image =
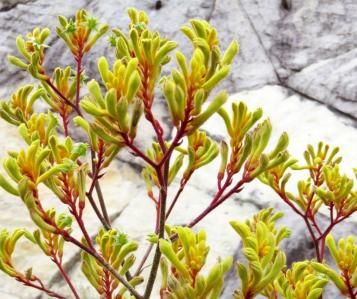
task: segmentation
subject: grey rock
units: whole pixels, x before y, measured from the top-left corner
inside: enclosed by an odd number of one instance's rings
[[[290,76],[287,81],[287,85],[331,107],[333,107],[345,113],[357,117],[357,89],[356,85],[357,71],[357,50],[355,49],[342,54],[335,57],[317,62],[305,68],[301,71]]]
[[[302,69],[319,61],[329,59],[345,53],[356,47],[357,43],[356,15],[357,5],[354,1],[342,1],[338,2],[324,1],[308,1],[302,0],[292,1],[292,6],[290,10],[283,9],[281,5],[283,1],[277,0],[267,2],[257,1],[240,0],[244,7],[251,21],[256,29],[273,61],[280,75],[278,68],[282,68],[292,73],[297,72]]]
[[[32,0],[3,0],[0,4],[0,11],[6,11],[10,10],[14,8],[19,4],[24,4],[29,2]]]
[[[357,30],[357,3],[351,0],[339,1],[309,1],[305,0],[289,1],[276,0],[272,1],[260,1],[240,0],[261,41],[264,48],[272,63],[282,85],[290,86],[316,100],[324,103],[352,116],[357,117],[355,105],[357,90],[355,79],[357,75],[356,62]]]
[[[246,12],[244,7],[239,1],[233,0],[217,0],[216,4],[210,20],[212,24],[216,26],[220,37],[223,50],[234,39],[239,41],[241,50],[232,67],[232,73],[227,82],[222,85],[230,91],[235,91],[252,88],[263,85],[277,83],[278,79],[272,66],[270,59],[261,43],[260,38]]]

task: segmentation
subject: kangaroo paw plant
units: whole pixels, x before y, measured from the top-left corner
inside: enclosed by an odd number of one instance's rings
[[[298,299],[303,298],[316,299],[322,297],[323,290],[326,285],[328,281],[327,277],[322,273],[320,274],[314,270],[310,263],[306,262],[298,262],[293,264],[291,269],[284,271],[275,284],[280,295],[284,298],[292,299],[294,298]],[[271,298],[277,298],[276,296]]]
[[[357,246],[354,236],[350,236],[346,239],[340,239],[337,246],[334,239],[332,235],[328,235],[326,239],[328,249],[333,259],[336,264],[338,271],[329,265],[317,263],[313,263],[313,266],[316,271],[326,274],[336,286],[342,294],[350,298],[355,298],[357,294]]]
[[[284,132],[275,144],[271,144],[272,125],[269,119],[263,119],[262,109],[251,111],[245,103],[232,101],[231,107],[225,107],[229,95],[218,86],[229,74],[240,46],[233,40],[225,50],[221,49],[217,30],[204,20],[195,19],[180,29],[193,46],[191,55],[186,56],[178,49],[178,44],[150,29],[148,15],[131,7],[128,11],[130,21],[127,29],[113,28],[107,44],[116,58],[99,57],[97,61],[98,80],[87,76],[84,66],[89,53],[110,29],[84,10],[79,10],[74,18],[58,17],[57,35],[64,42],[73,58],[71,65],[56,67],[51,73],[44,62],[56,58],[48,56],[50,32],[49,28],[36,28],[25,36],[16,37],[18,55],[9,55],[9,61],[32,78],[32,82],[16,90],[9,99],[0,102],[0,117],[10,125],[17,127],[23,146],[8,152],[2,161],[3,169],[0,179],[0,186],[26,208],[33,228],[19,228],[10,233],[7,229],[0,230],[0,270],[12,278],[53,298],[94,298],[119,299],[129,298],[196,299],[221,298],[227,276],[237,272],[237,289],[230,297],[248,299],[262,296],[268,298],[309,299],[322,298],[326,284],[335,285],[343,296],[356,299],[357,295],[357,249],[354,235],[335,242],[331,234],[334,227],[352,215],[357,209],[357,191],[353,189],[354,179],[340,172],[338,150],[320,142],[315,149],[310,144],[304,154],[305,162],[302,166],[288,152],[289,137]],[[240,262],[230,257],[220,257],[212,264],[208,258],[210,250],[204,230],[195,231],[194,226],[253,181],[270,186],[277,194],[305,223],[315,248],[316,258],[287,265],[284,244],[291,232],[286,228],[277,228],[276,223],[283,215],[270,209],[261,210],[250,220],[229,222],[242,241]],[[149,243],[143,256],[136,252],[141,245],[130,238],[130,231],[122,231],[112,226],[102,189],[102,179],[113,162],[124,149],[142,162],[143,187],[155,208],[153,231],[148,237]],[[189,222],[179,227],[169,221],[185,188],[197,171],[215,159],[221,159],[214,175],[217,179],[216,190],[204,208]],[[61,294],[54,290],[46,277],[39,277],[36,265],[24,270],[14,262],[14,254],[18,240],[35,245],[57,268],[68,288]],[[89,297],[79,291],[78,280],[63,264],[69,254],[67,245],[75,246],[80,253],[82,276],[93,288]],[[205,131],[204,124],[215,114],[219,115],[226,128],[226,137],[217,142]],[[152,108],[160,92],[164,98],[173,134],[168,134]],[[136,138],[143,133],[137,128],[144,122],[155,135],[146,147],[140,145]],[[87,209],[94,211],[99,229],[91,231],[83,215]],[[61,213],[44,203],[49,191],[58,202],[67,213]],[[299,181],[295,191],[288,182],[293,173],[306,171],[306,178]],[[334,262],[331,266],[325,258],[326,244]],[[76,139],[79,130],[85,137],[85,143]],[[172,68],[163,75],[163,66]],[[174,190],[172,182],[178,182],[178,189]]]
[[[275,221],[284,216],[280,213],[272,214],[272,209],[266,209],[255,215],[253,221],[248,221],[244,224],[237,221],[231,221],[232,226],[242,239],[243,245],[243,253],[248,262],[247,266],[239,262],[237,265],[237,271],[241,281],[241,289],[236,292],[234,298],[238,299],[243,298],[253,298],[260,293],[268,298],[276,298],[277,290],[274,282],[281,274],[282,269],[285,267],[286,261],[285,254],[278,248],[280,241],[289,236],[290,232],[285,227],[279,230],[275,229]]]
[[[177,233],[177,237],[175,241],[169,241],[161,239],[158,244],[163,255],[160,262],[161,270],[163,276],[161,285],[160,296],[164,298],[218,298],[224,286],[224,277],[227,271],[231,268],[233,258],[229,257],[223,260],[219,261],[211,268],[206,276],[201,273],[206,261],[206,257],[209,252],[209,248],[206,243],[206,235],[204,231],[200,231],[196,234],[190,229],[186,227],[178,227],[176,228],[169,228],[169,235]]]

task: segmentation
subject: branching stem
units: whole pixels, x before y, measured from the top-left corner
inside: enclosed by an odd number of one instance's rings
[[[33,282],[29,280],[20,278],[16,278],[16,279],[24,284],[24,285],[29,286],[36,289],[41,291],[45,293],[49,296],[53,298],[61,299],[65,299],[67,298],[45,287],[38,277],[36,280],[41,284],[39,285],[37,285]]]

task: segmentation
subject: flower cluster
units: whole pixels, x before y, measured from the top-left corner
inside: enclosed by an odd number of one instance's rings
[[[17,89],[7,101],[0,101],[0,118],[16,128],[23,141],[23,148],[9,151],[2,163],[4,172],[0,177],[0,187],[23,204],[36,228],[32,233],[28,229],[0,230],[0,270],[25,285],[41,291],[54,298],[83,298],[63,265],[67,243],[76,247],[80,252],[82,274],[89,282],[97,296],[108,299],[150,299],[161,268],[160,299],[191,299],[220,298],[226,278],[234,262],[232,257],[219,258],[215,264],[208,267],[207,258],[210,250],[204,230],[195,231],[193,227],[217,208],[253,181],[269,185],[292,210],[304,219],[316,250],[316,259],[298,262],[288,267],[281,243],[291,234],[287,228],[277,228],[276,223],[283,215],[270,209],[264,209],[245,222],[231,221],[231,225],[242,239],[242,252],[246,261],[237,261],[237,272],[241,285],[232,295],[238,299],[247,299],[263,296],[268,298],[313,299],[322,298],[325,285],[331,280],[342,294],[352,299],[357,297],[357,247],[353,236],[335,242],[331,234],[334,227],[352,215],[357,209],[357,191],[353,188],[355,180],[340,172],[338,150],[320,142],[316,148],[309,145],[304,155],[305,163],[302,167],[288,152],[289,137],[284,132],[269,151],[272,129],[270,119],[263,119],[263,110],[250,111],[246,103],[233,101],[230,109],[225,108],[229,93],[220,89],[220,84],[229,74],[240,46],[233,40],[226,49],[222,50],[216,29],[205,20],[194,19],[180,29],[192,44],[192,54],[187,56],[177,49],[179,44],[150,29],[148,15],[130,7],[128,31],[114,28],[108,42],[115,55],[114,61],[102,56],[97,61],[100,80],[86,77],[84,62],[94,45],[109,31],[109,25],[100,23],[83,9],[78,11],[73,18],[59,17],[56,32],[72,54],[74,64],[55,68],[51,74],[45,67],[50,30],[37,28],[23,37],[16,37],[18,56],[9,55],[9,61],[37,81]],[[155,206],[155,225],[149,235],[150,245],[136,266],[139,244],[111,224],[101,186],[102,178],[123,148],[143,162],[142,173],[148,196]],[[191,177],[218,157],[221,161],[217,171],[217,189],[205,209],[187,224],[180,226],[169,225],[169,218]],[[20,237],[37,246],[57,267],[71,294],[60,294],[50,289],[36,273],[36,267],[25,270],[17,268],[12,258]],[[166,134],[152,107],[160,91],[165,101],[173,134]],[[226,137],[218,141],[203,129],[204,124],[216,113],[226,126]],[[146,148],[137,142],[141,122],[146,122],[155,134]],[[98,231],[91,231],[83,216],[85,209],[93,209],[100,227]],[[68,213],[59,213],[53,208],[45,208],[43,187],[54,195],[50,205],[61,204]],[[294,172],[307,171],[307,178],[298,182],[296,192],[290,191],[289,178]],[[336,265],[330,267],[324,258],[326,244]],[[162,69],[174,56],[176,65],[163,76]],[[320,218],[326,211],[330,221],[325,228]],[[36,104],[40,101],[48,108],[41,112]],[[82,132],[84,143],[77,140],[77,130]],[[179,182],[179,188],[172,194],[174,182]],[[88,93],[82,94],[84,85]]]

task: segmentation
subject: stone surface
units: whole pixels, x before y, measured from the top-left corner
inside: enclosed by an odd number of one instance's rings
[[[220,0],[216,1],[215,8],[212,14],[211,23],[216,26],[224,48],[234,39],[238,40],[240,44],[240,53],[232,68],[233,72],[228,81],[224,83],[226,87],[232,91],[237,91],[246,88],[251,88],[266,84],[277,83],[278,79],[268,56],[261,44],[260,37],[256,32],[253,24],[250,20],[244,8],[240,2],[236,0]]]
[[[235,61],[232,73],[224,86],[231,92],[238,92],[230,100],[244,100],[251,110],[260,106],[273,123],[273,143],[283,131],[288,131],[291,142],[289,149],[292,155],[302,160],[302,153],[308,143],[315,144],[321,140],[340,147],[344,160],[341,166],[346,173],[352,174],[351,168],[357,166],[356,154],[357,134],[355,118],[357,114],[357,51],[357,2],[353,0],[332,1],[304,0],[273,0],[269,1],[247,0],[163,0],[160,9],[153,0],[105,0],[54,1],[36,0],[2,0],[0,4],[0,74],[0,97],[8,97],[19,85],[29,81],[29,76],[17,70],[6,62],[6,54],[15,54],[15,37],[19,34],[24,34],[37,26],[48,26],[54,33],[58,15],[72,16],[77,8],[85,7],[102,21],[114,27],[127,28],[126,9],[131,6],[146,10],[151,20],[151,27],[160,31],[164,35],[179,41],[180,49],[187,55],[192,50],[179,27],[193,18],[204,18],[216,26],[224,49],[232,39],[238,39],[241,47],[240,55]],[[287,216],[280,224],[293,228],[293,237],[283,244],[290,261],[312,257],[313,251],[303,223],[286,207],[268,187],[254,182],[246,187],[241,193],[227,201],[214,212],[197,225],[197,229],[203,228],[207,230],[211,250],[208,261],[210,266],[219,256],[241,256],[239,239],[228,224],[229,219],[246,219],[262,208],[271,206],[284,211]],[[139,257],[143,255],[147,245],[146,235],[153,230],[154,207],[146,195],[140,175],[141,161],[124,151],[117,162],[103,178],[103,189],[115,227],[123,230],[140,243]],[[173,224],[185,224],[206,207],[216,190],[216,175],[219,164],[218,159],[205,168],[196,172],[169,220]],[[36,272],[44,281],[70,298],[68,289],[61,281],[56,270],[40,252],[26,242],[20,242],[15,261],[22,270],[36,264]],[[16,227],[31,227],[31,223],[21,202],[0,190],[0,227],[6,227],[10,230]],[[49,42],[46,65],[49,72],[57,65],[73,64],[73,60],[62,42],[53,34]],[[78,250],[68,246],[66,263],[83,298],[93,298],[92,288],[80,273],[78,262]],[[0,297],[17,299],[19,292],[24,299],[36,298],[38,293],[22,286],[0,273]],[[0,120],[0,141],[0,158],[8,151],[24,145],[18,137],[16,129]],[[113,56],[104,39],[85,60],[87,76],[95,76],[97,58],[103,55]],[[216,115],[204,127],[208,134],[218,141],[224,136],[224,124]],[[155,107],[155,112],[163,123],[166,137],[172,133],[163,99],[158,97]],[[154,133],[144,120],[139,130],[138,145],[143,148],[148,145]],[[338,237],[343,237],[350,233],[357,234],[355,215],[333,233]],[[222,298],[230,298],[238,283],[233,269]],[[89,208],[86,215],[89,230],[94,235],[100,225]],[[63,206],[44,189],[45,205],[64,210]],[[324,298],[330,299],[343,298],[332,290]],[[164,68],[165,73],[173,63]],[[174,181],[173,190],[179,186]],[[172,190],[168,198],[174,197]],[[294,189],[293,181],[289,186]]]
[[[299,72],[292,75],[288,78],[287,83],[289,86],[326,104],[354,117],[357,116],[357,107],[356,103],[357,95],[356,81],[357,73],[357,50],[353,49],[336,57],[323,60],[305,68]]]
[[[240,0],[240,1],[261,41],[261,45],[269,57],[282,85],[290,86],[314,99],[325,103],[337,109],[353,116],[357,116],[353,103],[356,101],[357,90],[355,79],[357,75],[356,61],[357,29],[357,2],[352,0],[338,1],[299,0],[295,1],[285,0],[261,1]]]

